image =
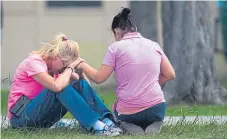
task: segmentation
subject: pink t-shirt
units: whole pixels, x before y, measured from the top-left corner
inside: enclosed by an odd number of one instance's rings
[[[10,90],[10,92],[8,100],[8,110],[10,110],[12,107],[22,95],[24,95],[31,99],[35,98],[41,91],[43,88],[43,86],[35,80],[34,80],[32,76],[39,73],[44,72],[48,72],[46,63],[39,55],[31,54],[25,60],[21,62],[16,70],[16,71],[13,78]],[[10,119],[12,115],[9,111],[8,113],[8,118]]]
[[[164,97],[163,92],[159,84],[160,65],[163,60],[168,59],[164,53],[158,43],[152,41],[143,37],[137,32],[132,33],[128,33],[124,36],[122,40],[114,43],[110,46],[108,51],[104,58],[103,63],[104,65],[113,66],[114,68],[117,86],[116,94],[117,98],[113,106],[113,110],[117,110],[119,114],[133,114],[144,110],[157,104],[165,101]]]

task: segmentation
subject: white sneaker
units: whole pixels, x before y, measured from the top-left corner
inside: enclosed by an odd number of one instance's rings
[[[122,134],[123,133],[122,129],[121,129],[114,124],[113,124],[109,126],[111,129],[111,130],[116,131]]]
[[[145,135],[145,133],[143,129],[139,126],[135,124],[131,123],[123,122],[121,122],[119,127],[122,129],[123,129],[124,133],[124,134],[131,135]]]
[[[94,135],[99,136],[117,136],[121,134],[121,133],[116,130],[114,130],[108,126],[106,126],[108,125],[104,126],[103,130],[96,130],[94,131]]]

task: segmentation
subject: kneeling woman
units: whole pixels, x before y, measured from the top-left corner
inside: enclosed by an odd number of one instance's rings
[[[118,119],[129,124],[131,128],[124,128],[130,133],[135,133],[135,129],[140,129],[141,133],[152,134],[160,132],[165,115],[166,105],[163,92],[160,86],[164,83],[175,78],[175,72],[167,57],[157,42],[155,42],[144,37],[138,32],[130,14],[130,9],[125,8],[113,18],[112,25],[112,29],[116,42],[109,46],[109,49],[104,58],[103,63],[98,71],[84,62],[80,63],[77,67],[78,69],[82,69],[90,79],[97,83],[103,83],[114,71],[117,85],[116,94],[117,98],[113,106],[113,110],[114,110]],[[85,61],[81,58],[78,58],[77,61]]]
[[[93,131],[97,135],[108,135],[112,136],[121,134],[121,130],[115,126],[113,122],[110,120],[113,116],[110,110],[106,107],[86,80],[72,81],[73,80],[78,80],[79,78],[78,74],[74,72],[74,68],[79,64],[76,60],[79,56],[79,46],[77,42],[70,40],[68,40],[64,34],[60,34],[55,37],[55,39],[45,45],[37,51],[32,52],[26,59],[22,61],[16,70],[11,87],[8,102],[8,111],[9,109],[8,117],[13,128],[27,127],[32,128],[48,128],[58,121],[69,111],[78,121],[81,126],[89,131]],[[81,92],[77,89],[75,87],[77,83],[83,86],[83,92]],[[87,98],[89,91],[93,93],[92,97]],[[89,104],[90,100],[95,101],[95,104]]]

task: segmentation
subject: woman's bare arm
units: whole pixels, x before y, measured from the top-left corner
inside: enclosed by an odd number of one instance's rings
[[[38,82],[44,86],[44,87],[49,89],[55,92],[59,92],[63,89],[69,84],[71,75],[72,74],[72,70],[69,68],[68,68],[57,78],[56,79],[51,76],[46,72],[44,72],[33,75],[33,78]]]
[[[97,70],[86,63],[84,62],[80,64],[79,63],[78,68],[82,69],[85,74],[94,82],[97,84],[103,83],[104,81],[108,79],[108,78],[112,73],[114,69],[115,68],[110,66],[104,65],[102,65],[99,70]]]
[[[79,64],[78,61],[76,61],[72,62],[68,67],[70,68],[66,68],[62,74],[57,78],[56,79],[51,76],[46,72],[39,73],[32,76],[35,80],[44,86],[44,87],[49,89],[55,92],[59,92],[63,89],[68,85],[69,85],[71,76],[73,78],[79,78],[75,76],[77,75],[75,74],[74,76],[74,71],[73,69]]]
[[[167,58],[165,61],[164,59],[161,63],[160,70],[161,71],[159,77],[159,84],[162,85],[170,80],[174,79],[175,77],[175,72],[171,64]]]

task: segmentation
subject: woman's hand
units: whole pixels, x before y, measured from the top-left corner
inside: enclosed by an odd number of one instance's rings
[[[77,68],[77,67],[81,62],[85,62],[85,60],[80,57],[77,58],[77,59],[70,64],[68,65],[73,68]]]
[[[73,72],[70,79],[72,80],[70,81],[75,80],[79,80],[79,75],[77,73]]]
[[[98,84],[102,83],[103,82],[110,76],[114,69],[114,67],[105,65],[102,65],[99,70],[97,70],[92,67],[85,62],[85,60],[80,57],[79,56],[78,58],[69,65],[72,66],[72,68],[75,68],[83,71],[89,78],[90,79],[94,82]]]

